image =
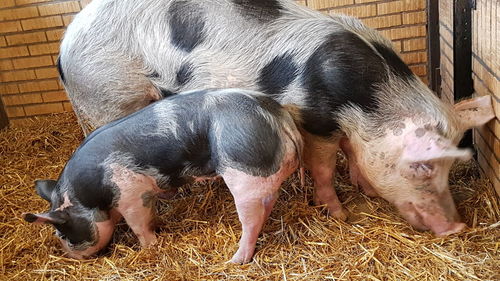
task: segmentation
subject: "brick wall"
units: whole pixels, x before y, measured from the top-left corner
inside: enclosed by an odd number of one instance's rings
[[[12,126],[21,125],[28,117],[71,110],[71,106],[59,81],[57,71],[55,66],[60,40],[65,28],[71,21],[74,15],[92,0],[69,1],[55,0],[0,0],[0,93]],[[297,2],[325,13],[343,13],[359,17],[368,25],[378,29],[385,36],[393,40],[396,48],[414,72],[427,82],[426,20],[426,0],[302,0]]]
[[[400,53],[403,59],[418,76],[427,83],[428,82],[427,71],[427,59],[426,0],[399,0],[395,1],[379,0],[303,0],[298,2],[313,9],[319,10],[327,14],[342,13],[360,18],[365,24],[378,30],[386,37],[392,40],[396,48]]]
[[[500,2],[497,0],[477,0],[477,9],[472,11],[472,47],[473,51],[472,58],[473,75],[475,92],[479,95],[491,95],[496,115],[496,118],[490,122],[484,127],[474,132],[474,140],[478,149],[478,161],[484,172],[492,182],[498,194],[500,194],[500,110],[500,18],[498,15],[500,12]]]
[[[55,66],[59,47],[59,43],[65,28],[69,24],[75,13],[81,10],[89,1],[60,1],[38,0],[0,0],[0,93],[8,116],[12,125],[20,125],[28,117],[71,110],[71,106],[59,81],[57,70]]]

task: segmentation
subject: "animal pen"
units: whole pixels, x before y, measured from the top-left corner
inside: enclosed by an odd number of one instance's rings
[[[500,169],[500,130],[499,43],[500,3],[495,0],[304,0],[296,2],[326,13],[344,13],[358,17],[393,41],[394,46],[411,69],[445,101],[451,103],[472,95],[491,95],[497,118],[464,138],[463,145],[474,146],[477,152],[474,160],[454,165],[450,175],[450,187],[460,215],[468,227],[462,232],[441,239],[429,232],[417,232],[384,199],[368,197],[350,184],[347,161],[343,160],[338,167],[336,186],[340,199],[350,213],[349,221],[343,222],[328,217],[321,207],[312,206],[312,181],[307,176],[305,187],[301,187],[298,175],[293,176],[283,184],[279,199],[258,240],[256,254],[250,264],[236,265],[227,263],[237,246],[241,230],[231,195],[222,182],[203,182],[184,187],[172,200],[161,200],[157,203],[159,243],[151,248],[140,249],[137,239],[125,223],[120,223],[108,248],[95,259],[75,260],[65,256],[50,226],[31,225],[23,221],[21,213],[47,210],[47,203],[35,194],[33,180],[45,178],[56,179],[72,153],[84,138],[58,76],[56,65],[60,39],[74,15],[92,1],[16,0],[1,0],[0,5],[0,124],[0,188],[1,216],[0,233],[0,280],[254,280],[500,280]]]

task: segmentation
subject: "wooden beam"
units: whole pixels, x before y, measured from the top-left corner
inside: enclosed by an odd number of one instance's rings
[[[441,97],[441,86],[440,63],[440,57],[441,51],[440,47],[439,14],[439,2],[434,0],[427,0],[427,5],[428,9],[427,16],[428,40],[427,42],[428,56],[428,79],[431,89],[435,92],[438,97]]]
[[[472,39],[471,0],[454,0],[453,32],[454,60],[454,100],[456,101],[471,97],[474,90],[472,76]],[[470,130],[464,136],[459,145],[461,147],[472,147],[472,134]]]
[[[0,129],[2,129],[8,126],[9,122],[7,114],[4,107],[2,99],[0,97]]]

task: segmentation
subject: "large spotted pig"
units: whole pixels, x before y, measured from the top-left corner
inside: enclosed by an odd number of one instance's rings
[[[450,166],[457,159],[466,159],[470,153],[455,146],[466,129],[484,124],[493,117],[490,101],[486,98],[466,101],[455,109],[441,102],[410,70],[392,48],[391,43],[356,19],[340,15],[328,16],[308,9],[286,0],[147,0],[143,1],[121,0],[94,0],[77,16],[66,31],[61,47],[59,66],[61,76],[75,110],[83,126],[97,127],[133,112],[161,98],[188,89],[218,87],[238,87],[262,91],[280,103],[297,105],[303,118],[302,126],[305,143],[305,164],[311,172],[315,185],[314,202],[325,205],[334,217],[345,219],[347,215],[333,188],[337,149],[342,146],[350,158],[351,178],[371,194],[377,194],[394,204],[410,223],[420,229],[430,229],[440,235],[457,232],[465,226],[460,223],[447,183]]]
[[[94,132],[81,144],[67,164],[57,181],[36,181],[36,188],[39,195],[51,203],[51,210],[42,214],[28,214],[24,216],[27,221],[49,223],[53,225],[65,251],[75,258],[87,257],[102,249],[111,239],[115,224],[122,216],[137,236],[142,246],[147,246],[157,240],[151,226],[154,210],[151,202],[154,195],[172,191],[177,186],[195,178],[221,175],[233,195],[242,227],[240,246],[231,261],[238,263],[248,262],[252,258],[258,235],[276,200],[281,183],[298,167],[302,150],[302,139],[289,112],[265,95],[251,91],[227,89],[219,90],[195,91],[160,101],[136,113],[102,127]]]

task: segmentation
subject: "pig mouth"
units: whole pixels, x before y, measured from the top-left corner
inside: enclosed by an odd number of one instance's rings
[[[405,219],[416,229],[420,231],[425,231],[430,230],[435,233],[437,237],[442,237],[462,231],[466,226],[465,224],[457,221],[452,220],[450,221],[447,217],[437,210],[429,210],[423,207],[412,202],[407,202],[399,209]]]

